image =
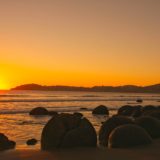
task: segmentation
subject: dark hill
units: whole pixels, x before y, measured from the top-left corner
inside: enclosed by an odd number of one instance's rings
[[[83,91],[106,92],[128,92],[145,93],[160,93],[160,84],[153,85],[147,86],[141,87],[143,86],[128,85],[112,87],[114,86],[100,86],[88,87],[84,87],[66,86],[44,86],[36,84],[24,84],[11,89],[12,90],[37,90],[54,91]]]

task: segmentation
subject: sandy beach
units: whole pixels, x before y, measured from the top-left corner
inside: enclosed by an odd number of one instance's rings
[[[160,139],[156,139],[158,140],[154,140],[153,144],[143,147],[139,147],[128,149],[112,149],[86,148],[70,149],[60,150],[56,150],[51,152],[47,152],[38,150],[13,150],[2,152],[0,154],[0,160],[36,160],[34,159],[41,160],[89,160],[136,160],[159,160],[160,156]]]

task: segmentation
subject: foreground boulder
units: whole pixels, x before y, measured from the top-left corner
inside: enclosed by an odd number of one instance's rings
[[[105,115],[109,115],[109,111],[107,107],[103,105],[101,105],[97,107],[92,111],[92,114]]]
[[[136,125],[130,124],[126,124],[128,125],[123,125],[116,128],[112,131],[109,137],[109,141],[108,146],[110,148],[127,148],[137,146],[143,145],[147,145],[153,142],[152,141],[152,140],[148,133],[142,128]]]
[[[32,138],[32,139],[27,140],[26,144],[29,145],[35,145],[38,141],[36,139]]]
[[[15,148],[16,144],[14,141],[9,140],[7,136],[6,136],[2,133],[0,133],[0,151],[11,149]]]
[[[29,114],[32,115],[48,115],[49,113],[47,109],[43,107],[37,107],[33,109],[32,109]]]
[[[159,138],[160,136],[160,120],[157,119],[152,117],[146,116],[142,117],[141,117],[135,120],[136,125],[137,124],[146,130],[152,138]]]
[[[121,125],[128,124],[133,124],[133,123],[132,119],[122,116],[114,116],[110,118],[102,124],[102,125],[99,132],[99,141],[100,145],[105,146],[109,145],[108,144],[108,142],[109,136],[112,131],[112,130]]]
[[[81,147],[95,147],[97,143],[97,138],[95,130],[90,122],[85,118],[75,114],[61,114],[54,116],[45,126],[42,132],[41,139],[41,148],[44,150],[50,150],[58,148],[62,148]]]

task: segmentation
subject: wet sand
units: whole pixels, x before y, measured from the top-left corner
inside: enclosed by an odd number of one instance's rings
[[[72,149],[58,150],[50,152],[48,152],[37,150],[15,150],[5,151],[0,153],[0,160],[159,160],[160,158],[160,139],[154,140],[154,143],[150,145],[139,147],[127,149],[113,149],[85,148]]]

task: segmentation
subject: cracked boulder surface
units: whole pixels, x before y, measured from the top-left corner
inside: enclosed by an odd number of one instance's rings
[[[82,117],[75,114],[72,114],[62,113],[51,118],[48,122],[43,129],[41,137],[41,149],[44,150],[52,150],[58,148],[63,148],[82,147],[96,147],[97,143],[97,139],[96,132],[94,128],[87,118]]]

